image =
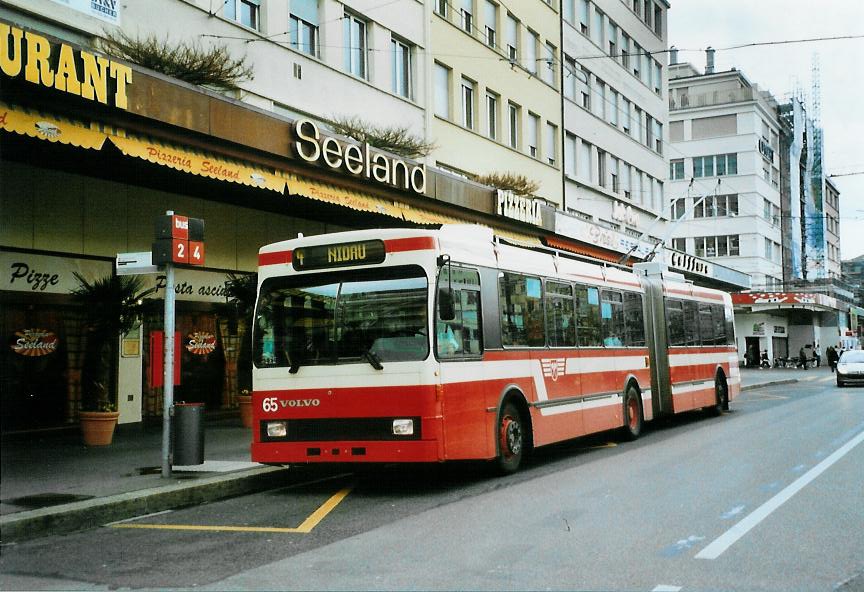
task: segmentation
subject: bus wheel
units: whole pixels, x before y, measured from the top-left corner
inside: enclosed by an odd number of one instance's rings
[[[624,420],[623,435],[626,440],[635,440],[640,436],[643,426],[643,415],[640,395],[638,390],[632,383],[626,389],[623,402],[624,408]]]
[[[729,410],[728,392],[728,388],[726,380],[722,374],[719,373],[715,379],[715,405],[708,408],[709,413],[714,416],[720,416],[723,410]]]
[[[497,433],[498,437],[498,448],[497,467],[500,473],[505,474],[515,473],[520,466],[523,458],[525,444],[524,440],[525,436],[522,416],[521,416],[517,407],[511,402],[506,402],[500,414]]]

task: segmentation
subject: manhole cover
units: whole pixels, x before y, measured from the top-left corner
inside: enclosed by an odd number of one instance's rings
[[[48,493],[44,493],[7,500],[3,500],[4,503],[31,508],[40,508],[64,504],[91,499],[95,496],[87,495]]]

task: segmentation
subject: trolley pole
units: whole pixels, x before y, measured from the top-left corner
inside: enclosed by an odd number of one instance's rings
[[[174,266],[169,263],[166,267],[166,287],[164,307],[164,361],[163,416],[162,461],[161,478],[171,478],[172,474],[171,443],[171,417],[173,408],[174,378],[175,296],[175,273]]]

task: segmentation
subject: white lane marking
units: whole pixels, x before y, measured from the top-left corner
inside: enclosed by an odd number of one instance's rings
[[[678,586],[661,584],[656,586],[651,592],[678,592],[683,588],[680,586]]]
[[[784,503],[864,440],[864,430],[821,462],[781,491],[728,530],[697,554],[694,558],[705,559],[716,559],[732,545]]]

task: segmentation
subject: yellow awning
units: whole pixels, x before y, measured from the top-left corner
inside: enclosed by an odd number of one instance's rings
[[[494,234],[502,238],[519,246],[528,247],[534,247],[543,246],[543,244],[539,237],[513,232],[508,230],[504,230],[493,228]]]
[[[194,151],[135,136],[125,137],[118,135],[112,135],[108,138],[124,155],[140,158],[149,162],[200,176],[237,183],[253,187],[283,192],[286,182],[282,177],[261,168],[252,167],[239,162],[217,157],[211,154]]]
[[[18,107],[12,107],[0,102],[0,129],[15,133],[49,141],[89,149],[101,149],[107,136],[103,131],[91,129],[86,123],[73,121]]]
[[[401,216],[404,220],[414,222],[420,224],[467,224],[470,222],[455,217],[423,209],[424,208],[415,208],[404,204],[400,206]]]
[[[403,219],[400,210],[392,201],[382,199],[371,195],[326,183],[291,174],[285,172],[285,180],[288,186],[288,191],[292,194],[300,195],[320,201],[349,208],[355,210],[387,215],[399,219]]]

